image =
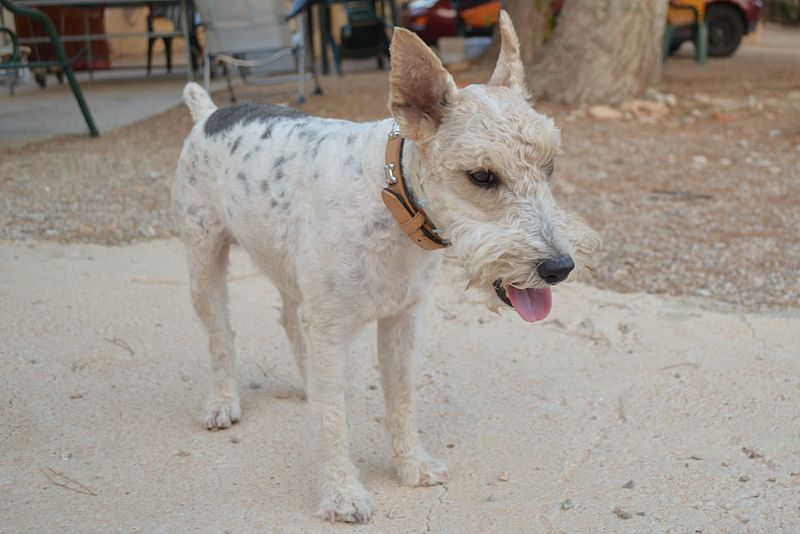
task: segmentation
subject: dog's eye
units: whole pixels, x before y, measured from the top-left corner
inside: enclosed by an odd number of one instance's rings
[[[479,187],[488,188],[496,186],[499,182],[496,174],[488,170],[477,170],[473,171],[467,171],[467,174],[473,184]]]
[[[547,177],[551,177],[554,171],[554,164],[555,166],[554,160],[550,160],[548,164],[543,167],[544,172],[546,173]]]

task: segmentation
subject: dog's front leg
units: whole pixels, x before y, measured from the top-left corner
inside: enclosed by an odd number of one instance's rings
[[[397,316],[379,320],[378,325],[378,343],[381,379],[386,403],[386,424],[391,435],[393,452],[397,465],[397,473],[402,484],[413,486],[426,486],[446,483],[448,479],[448,471],[444,463],[428,455],[420,441],[416,424],[413,395],[414,391],[412,361],[416,348],[416,321],[411,310]]]
[[[347,345],[345,334],[330,327],[320,328],[313,322],[303,320],[303,331],[307,352],[307,395],[319,435],[318,442],[321,448],[321,472],[319,482],[321,497],[315,516],[331,521],[364,522],[369,521],[374,509],[373,499],[358,479],[358,474],[350,456],[345,400],[345,372]]]

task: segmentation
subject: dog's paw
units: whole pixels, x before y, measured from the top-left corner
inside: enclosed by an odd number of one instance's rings
[[[357,480],[355,484],[351,484],[344,488],[334,489],[324,494],[315,513],[317,517],[330,522],[365,523],[369,521],[374,511],[374,502],[372,497]]]
[[[222,398],[213,398],[208,401],[205,412],[204,418],[208,429],[213,430],[228,428],[242,417],[238,395],[235,396]]]
[[[449,478],[447,465],[441,461],[426,455],[422,455],[417,457],[403,458],[398,462],[397,471],[401,484],[409,486],[430,486],[447,483]]]

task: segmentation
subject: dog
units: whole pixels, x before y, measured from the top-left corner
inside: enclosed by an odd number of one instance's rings
[[[182,147],[172,194],[176,224],[187,251],[192,303],[208,335],[213,380],[204,418],[209,429],[224,429],[242,417],[234,369],[234,334],[228,320],[226,274],[230,245],[239,243],[277,287],[283,299],[282,321],[304,381],[320,445],[319,503],[314,514],[330,521],[367,522],[374,511],[373,499],[360,481],[350,457],[345,405],[345,358],[350,342],[365,325],[376,320],[380,373],[386,404],[386,420],[400,483],[413,487],[447,483],[447,466],[427,453],[419,437],[414,412],[412,358],[417,351],[418,323],[446,250],[463,267],[471,286],[483,292],[490,308],[512,307],[527,321],[543,320],[551,309],[551,287],[569,278],[600,245],[598,236],[576,216],[558,208],[551,192],[555,158],[560,152],[560,133],[552,120],[534,110],[528,101],[517,36],[505,11],[500,18],[501,51],[489,84],[458,88],[435,54],[413,33],[396,27],[391,44],[390,119],[364,124],[313,117],[293,109],[250,103],[217,109],[205,91],[190,82],[183,94],[196,124]]]

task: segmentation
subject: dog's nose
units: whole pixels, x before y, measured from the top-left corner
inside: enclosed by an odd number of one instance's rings
[[[572,259],[569,255],[565,255],[558,258],[551,259],[547,259],[540,263],[537,269],[539,275],[548,285],[554,285],[559,283],[566,279],[569,274],[574,268],[574,263]]]

